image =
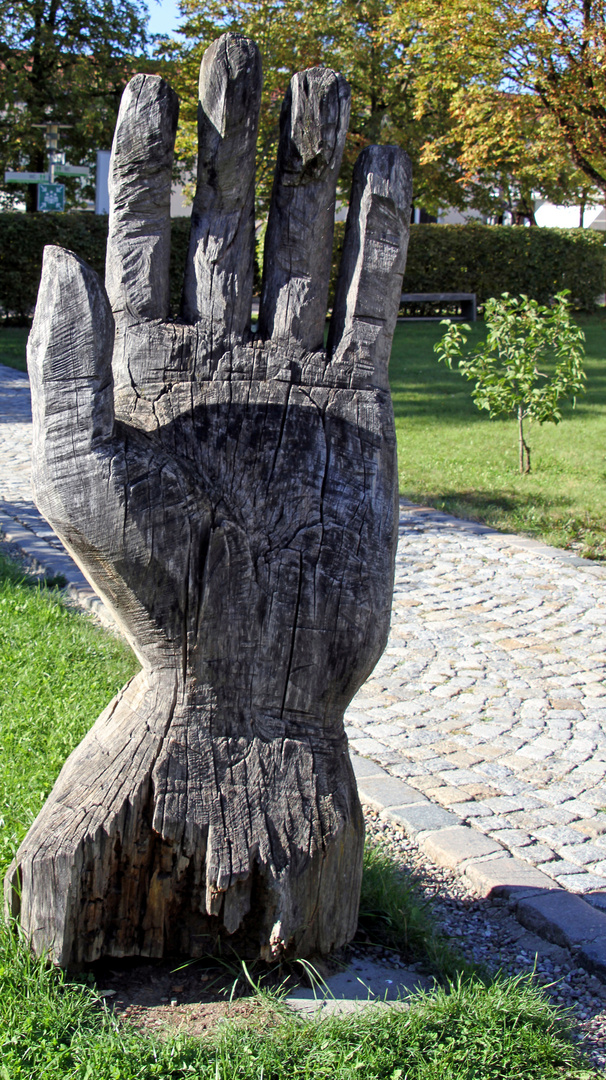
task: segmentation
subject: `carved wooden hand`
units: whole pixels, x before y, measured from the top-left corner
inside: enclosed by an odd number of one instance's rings
[[[159,77],[137,75],[124,93],[113,146],[106,293],[91,268],[70,252],[47,247],[29,354],[35,428],[34,481],[38,505],[117,619],[142,664],[142,671],[112,702],[70,758],[18,854],[8,882],[9,896],[38,952],[45,947],[63,966],[110,955],[202,955],[225,933],[243,956],[324,953],[352,937],[356,922],[364,829],[343,728],[343,711],[383,650],[389,626],[396,536],[396,447],[386,372],[405,262],[411,188],[409,161],[397,147],[369,147],[356,165],[342,264],[327,351],[323,343],[337,179],[348,121],[349,91],[343,78],[319,67],[294,76],[283,109],[278,162],[266,243],[259,330],[250,333],[254,236],[254,157],[262,75],[258,51],[247,39],[226,34],[204,54],[200,79],[198,179],[180,322],[168,321],[171,164],[178,109],[176,96]]]

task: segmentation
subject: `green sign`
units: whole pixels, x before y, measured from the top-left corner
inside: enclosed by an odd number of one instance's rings
[[[38,194],[37,207],[38,211],[64,211],[65,189],[64,184],[38,183]]]
[[[4,178],[4,183],[37,183],[48,181],[48,172],[14,171],[5,171]]]
[[[90,170],[88,167],[65,164],[61,165],[59,164],[54,167],[55,175],[87,177],[90,175]]]

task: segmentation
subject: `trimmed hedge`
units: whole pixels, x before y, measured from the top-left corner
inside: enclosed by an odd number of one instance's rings
[[[515,294],[524,293],[543,304],[562,289],[569,288],[574,306],[582,310],[594,310],[596,298],[605,291],[606,251],[604,234],[592,230],[527,228],[505,226],[420,224],[412,226],[403,290],[407,292],[476,292],[479,304],[506,291]],[[37,295],[43,247],[47,244],[56,244],[74,251],[103,276],[108,218],[82,212],[62,214],[0,214],[0,309],[5,318],[25,322],[31,317]],[[190,224],[189,218],[175,218],[172,222],[171,281],[171,313],[178,313]],[[345,225],[336,225],[331,295],[332,296]]]
[[[104,277],[108,221],[107,217],[84,212],[35,214],[0,213],[0,309],[5,318],[26,324],[33,314],[39,285],[43,248],[49,244],[57,245],[73,251],[93,267],[100,275]],[[190,229],[189,217],[172,219],[171,270],[171,313],[176,314],[180,307],[181,289]]]
[[[525,294],[541,303],[546,303],[560,290],[569,289],[571,302],[577,309],[594,310],[596,298],[605,292],[606,252],[604,233],[589,230],[476,225],[412,225],[403,292],[476,292],[478,304],[506,292],[514,295]]]
[[[559,291],[569,288],[574,308],[593,311],[597,297],[604,293],[606,286],[606,256],[605,233],[583,229],[558,229],[513,227],[509,226],[416,224],[411,226],[406,271],[403,283],[403,292],[476,292],[478,305],[483,305],[488,298],[508,292],[514,295],[525,294],[541,303],[547,303]],[[335,228],[335,245],[331,283],[331,298],[333,297],[345,225],[338,222]]]

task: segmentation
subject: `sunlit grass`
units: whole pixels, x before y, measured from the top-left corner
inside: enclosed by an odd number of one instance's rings
[[[0,879],[4,873],[18,845],[44,802],[65,759],[118,690],[139,667],[125,643],[106,632],[76,610],[66,607],[57,591],[26,579],[18,567],[0,554],[0,777]]]
[[[599,315],[580,319],[586,334],[586,356],[587,392],[573,405],[563,405],[564,418],[558,426],[531,424],[526,435],[532,451],[532,473],[519,475],[516,420],[490,420],[487,413],[478,411],[471,398],[471,385],[438,363],[432,346],[445,329],[436,323],[399,324],[396,329],[390,371],[398,440],[400,493],[407,498],[464,516],[476,518],[506,531],[526,533],[558,546],[577,545],[578,552],[593,557],[606,557],[606,319]],[[478,342],[486,333],[482,322],[472,326],[471,341]]]

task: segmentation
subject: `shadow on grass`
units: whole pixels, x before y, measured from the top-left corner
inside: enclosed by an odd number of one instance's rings
[[[539,537],[546,542],[594,560],[606,560],[606,526],[603,520],[588,513],[571,513],[568,500],[564,497],[553,494],[503,492],[498,490],[478,490],[473,489],[448,492],[419,492],[412,490],[403,490],[403,495],[414,503],[430,506],[459,518],[479,522],[503,532],[513,532],[534,538]],[[440,522],[432,522],[432,528],[440,530]]]

